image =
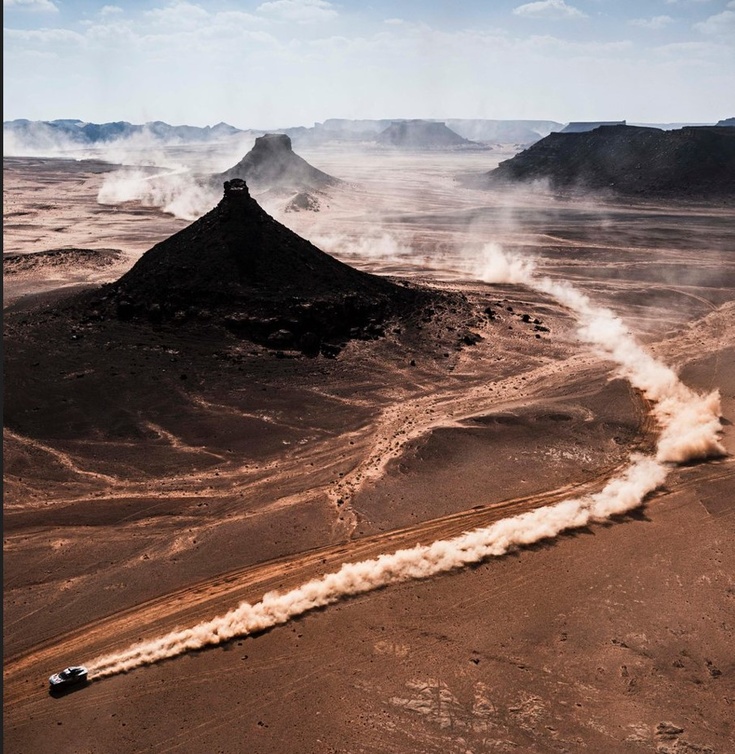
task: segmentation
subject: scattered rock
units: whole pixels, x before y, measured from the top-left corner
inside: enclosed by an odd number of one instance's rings
[[[134,314],[134,307],[131,301],[123,298],[117,302],[116,311],[116,316],[121,320],[128,320],[132,318]]]
[[[461,341],[464,345],[473,346],[475,345],[483,339],[479,334],[472,332],[467,332],[461,336]]]
[[[307,211],[318,212],[320,209],[320,201],[314,196],[306,192],[300,192],[295,196],[286,204],[285,209],[286,212],[294,212]]]
[[[661,722],[656,727],[655,733],[657,737],[662,738],[672,739],[678,736],[684,732],[684,729],[670,722]]]
[[[267,345],[272,348],[281,348],[290,346],[294,341],[294,335],[291,331],[284,329],[280,329],[270,334],[267,339]]]

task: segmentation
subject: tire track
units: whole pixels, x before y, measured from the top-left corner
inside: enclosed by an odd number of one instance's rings
[[[44,678],[66,658],[90,657],[109,652],[119,645],[152,637],[203,618],[233,603],[258,598],[267,591],[294,587],[332,567],[377,556],[389,549],[398,549],[459,535],[471,529],[487,526],[499,520],[557,502],[572,495],[579,496],[599,489],[605,480],[598,480],[574,486],[565,486],[553,491],[453,514],[412,527],[380,534],[344,544],[330,546],[234,571],[157,598],[98,620],[5,660],[3,672],[6,714],[10,718],[21,717],[48,695]],[[43,686],[39,688],[39,679],[43,679]]]

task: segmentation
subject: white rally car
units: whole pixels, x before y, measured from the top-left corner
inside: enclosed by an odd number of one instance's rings
[[[86,684],[88,679],[88,669],[84,666],[70,666],[59,672],[54,674],[49,677],[49,684],[52,690],[60,690],[79,685]]]

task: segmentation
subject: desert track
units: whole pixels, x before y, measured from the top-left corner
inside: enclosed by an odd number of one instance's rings
[[[12,715],[26,715],[47,696],[46,677],[60,664],[84,661],[143,639],[160,635],[181,626],[190,625],[225,611],[245,600],[257,600],[266,592],[291,588],[321,574],[335,570],[343,563],[364,560],[380,554],[452,537],[475,528],[488,526],[498,520],[599,489],[604,478],[583,484],[563,487],[543,494],[509,500],[495,505],[478,507],[423,523],[414,527],[393,531],[343,544],[321,548],[226,573],[95,621],[68,634],[40,644],[27,651],[6,659],[4,667],[5,710]],[[608,470],[613,473],[624,465]]]

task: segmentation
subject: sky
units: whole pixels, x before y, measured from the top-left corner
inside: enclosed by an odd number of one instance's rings
[[[329,118],[435,118],[544,119],[557,121],[624,120],[633,123],[712,122],[735,115],[735,0],[467,0],[439,1],[219,0],[214,2],[135,0],[120,3],[72,0],[4,0],[4,119],[50,120],[68,118],[98,123],[124,120],[135,124],[153,121],[201,126],[225,122],[239,128],[268,129],[311,125]]]

